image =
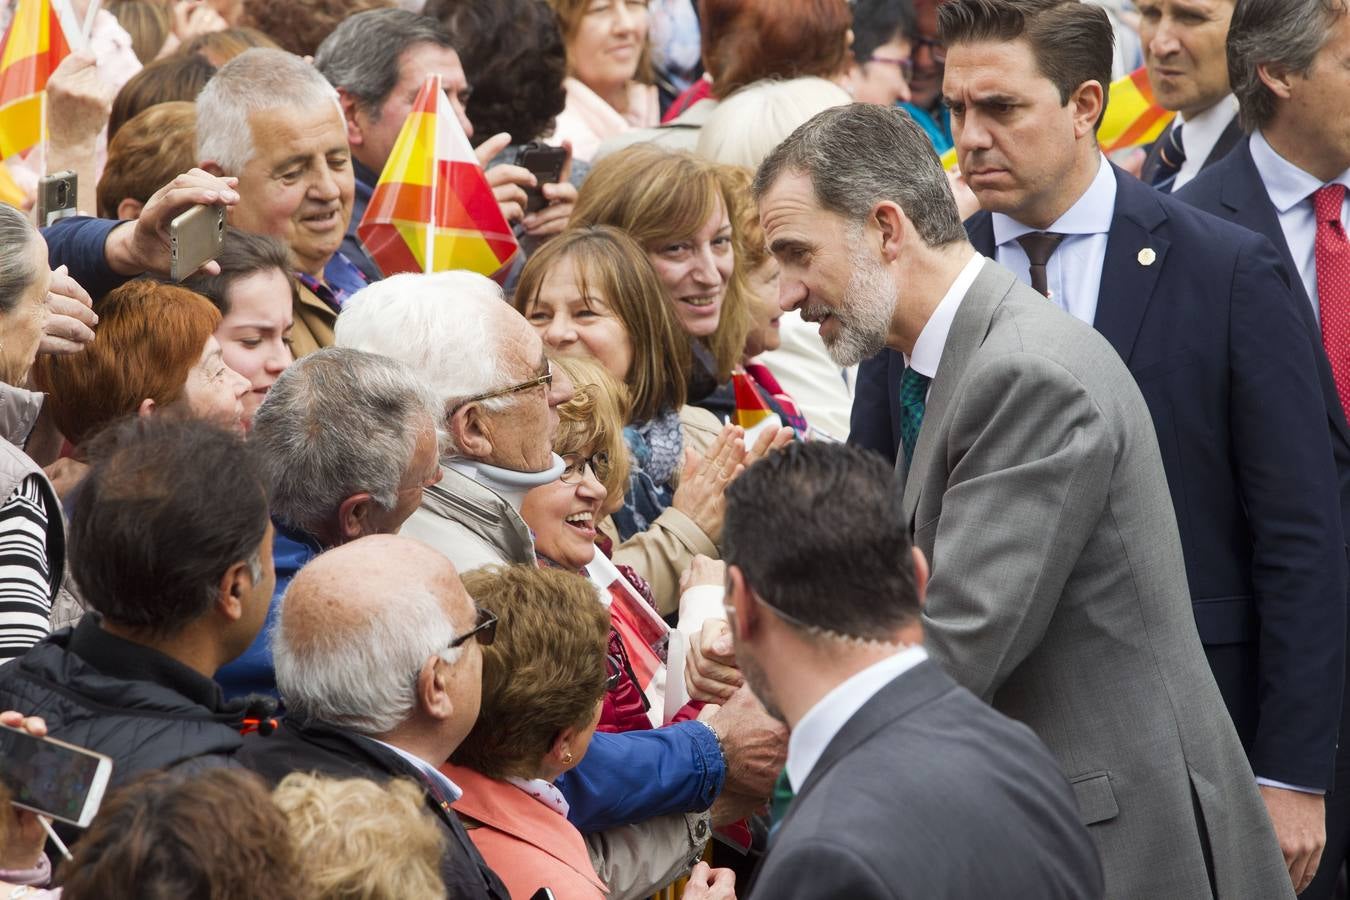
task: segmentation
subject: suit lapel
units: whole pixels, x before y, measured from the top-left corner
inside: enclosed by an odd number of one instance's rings
[[[989,259],[994,259],[996,250],[994,230],[992,223],[992,217],[989,212],[981,210],[967,219],[965,225],[970,242],[979,253]]]
[[[1094,326],[1113,346],[1127,365],[1143,319],[1165,261],[1171,243],[1153,231],[1168,218],[1155,190],[1113,166],[1117,181],[1117,198],[1106,249]]]
[[[905,521],[912,525],[926,476],[938,447],[938,425],[945,415],[972,355],[983,341],[995,308],[1015,282],[1011,273],[990,261],[985,261],[978,275],[962,301],[952,322],[936,373],[932,382],[912,462],[907,473],[904,469],[903,452],[897,457],[897,473],[905,477],[902,507]]]
[[[1244,132],[1239,123],[1239,117],[1235,112],[1201,167],[1201,171],[1223,160],[1244,138]]]

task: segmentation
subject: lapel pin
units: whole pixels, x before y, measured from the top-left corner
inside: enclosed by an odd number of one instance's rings
[[[1155,251],[1151,248],[1144,248],[1138,252],[1137,259],[1140,265],[1145,266],[1150,266],[1156,261],[1157,255]]]

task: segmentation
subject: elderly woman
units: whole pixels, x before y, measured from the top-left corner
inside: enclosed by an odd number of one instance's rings
[[[721,494],[742,459],[739,429],[723,429],[708,412],[684,405],[689,343],[680,333],[655,273],[641,248],[615,228],[601,227],[570,230],[552,241],[527,263],[514,296],[514,305],[537,330],[554,357],[592,357],[616,382],[627,385],[629,408],[622,431],[634,463],[624,493],[623,505],[614,512],[611,523],[597,526],[626,543],[614,555],[650,580],[658,606],[665,613],[676,608],[679,576],[695,554],[716,556],[721,527]],[[697,466],[700,455],[714,462]]]
[[[100,321],[96,339],[80,357],[44,357],[35,365],[35,379],[50,395],[48,400],[56,425],[78,453],[82,444],[103,428],[124,416],[162,414],[201,418],[227,428],[242,430],[244,421],[243,398],[250,388],[249,381],[226,365],[216,332],[222,317],[210,301],[184,288],[136,279],[112,291],[99,304]]]
[[[574,157],[589,162],[602,142],[633,128],[649,128],[658,124],[660,116],[657,88],[650,83],[647,0],[549,0],[559,15],[566,49],[569,77],[565,80],[566,106],[557,119],[553,142],[570,141]]]
[[[294,361],[290,337],[293,324],[293,308],[298,299],[298,291],[287,260],[286,247],[276,238],[244,232],[231,228],[226,233],[222,249],[216,259],[221,271],[216,275],[199,274],[185,282],[185,286],[210,300],[223,316],[215,331],[225,365],[249,381],[250,389],[243,397],[244,427],[250,427],[254,414],[281,373]]]
[[[501,877],[512,897],[530,898],[540,887],[550,887],[556,900],[598,900],[608,891],[592,867],[582,835],[567,821],[568,803],[552,782],[582,760],[598,723],[611,672],[606,656],[609,619],[590,582],[566,572],[528,567],[481,569],[464,576],[464,586],[479,605],[494,609],[498,617],[497,639],[482,648],[482,701],[476,725],[441,769],[464,793],[454,806],[487,863]]]
[[[22,449],[36,421],[43,399],[22,389],[37,355],[46,319],[46,302],[51,277],[44,240],[17,209],[0,203],[0,369],[0,422],[5,440],[0,443],[0,550],[8,560],[0,570],[0,662],[20,655],[50,631],[50,611],[63,575],[65,544],[59,501],[43,471]]]

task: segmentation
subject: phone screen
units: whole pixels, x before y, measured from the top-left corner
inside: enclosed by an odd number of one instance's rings
[[[18,730],[0,726],[0,776],[17,804],[72,823],[78,823],[85,808],[89,793],[94,784],[102,757],[73,749],[58,743],[38,738]]]

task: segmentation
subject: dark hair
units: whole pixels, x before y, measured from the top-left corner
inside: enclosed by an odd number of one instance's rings
[[[1086,81],[1097,81],[1103,90],[1102,116],[1106,108],[1111,80],[1114,48],[1114,33],[1107,13],[1100,7],[1077,0],[949,0],[938,7],[939,40],[948,50],[960,43],[1027,41],[1039,72],[1057,87],[1062,104],[1067,104],[1074,91]]]
[[[251,233],[227,227],[221,251],[215,258],[221,269],[217,275],[197,274],[183,282],[183,286],[210,300],[224,317],[230,310],[228,292],[235,282],[260,272],[279,270],[290,285],[293,303],[298,300],[298,289],[290,267],[286,247],[275,237]]]
[[[244,0],[244,11],[239,24],[255,28],[272,38],[284,50],[299,56],[315,56],[323,42],[342,24],[349,21],[361,12],[392,7],[394,0],[305,0],[301,2],[279,2],[275,0]]]
[[[274,40],[257,29],[249,27],[234,27],[219,31],[209,32],[197,35],[184,45],[181,52],[199,55],[218,67],[224,64],[246,50],[256,47],[281,48]]]
[[[848,51],[847,38],[852,18],[847,0],[699,0],[702,61],[713,82],[712,95],[721,100],[737,89],[765,78],[792,78],[804,76],[833,77],[845,68]]]
[[[333,85],[354,98],[358,105],[378,122],[383,105],[399,82],[403,54],[419,44],[429,44],[448,49],[455,49],[449,34],[435,19],[402,9],[382,9],[367,10],[346,18],[322,42],[315,53],[314,66]],[[290,4],[275,4],[289,13]]]
[[[1261,79],[1258,67],[1264,64],[1280,64],[1295,74],[1306,75],[1311,69],[1318,54],[1329,39],[1336,18],[1348,13],[1347,0],[1237,0],[1227,36],[1227,59],[1230,84],[1239,102],[1241,121],[1248,133],[1269,123],[1275,115],[1278,100]]]
[[[473,124],[475,145],[497,133],[508,132],[515,143],[524,143],[545,135],[565,106],[566,94],[562,84],[567,72],[566,50],[557,13],[546,0],[429,0],[424,13],[441,19],[454,38],[473,90],[465,111]]]
[[[268,523],[267,498],[254,453],[239,436],[198,420],[175,420],[161,415],[130,419],[104,431],[89,445],[90,470],[76,491],[69,529],[71,569],[84,599],[110,622],[159,636],[170,636],[205,614],[217,598],[223,573],[240,562],[254,562]]]
[[[309,891],[296,877],[298,866],[287,821],[258,775],[238,769],[215,768],[191,777],[178,773],[150,772],[113,791],[76,849],[74,859],[64,868],[63,897],[69,900],[222,900],[259,895],[259,885],[267,885],[266,896],[280,900],[301,900]]]
[[[822,207],[860,226],[879,200],[897,202],[927,246],[940,247],[967,240],[947,178],[926,134],[903,110],[865,103],[855,103],[823,110],[795,130],[763,160],[751,189],[758,200],[785,171],[799,171],[811,179],[816,199]]]
[[[911,39],[916,31],[917,21],[913,0],[858,0],[854,3],[852,28],[854,35],[852,54],[859,64],[868,61],[877,48],[898,37]]]
[[[142,111],[157,104],[170,101],[195,101],[197,96],[215,73],[217,68],[200,55],[180,53],[150,63],[125,83],[114,99],[109,117],[108,136],[110,142],[125,122]]]
[[[796,442],[751,466],[727,488],[722,558],[741,569],[747,583],[769,606],[811,629],[869,640],[891,640],[895,630],[914,620],[921,612],[914,579],[909,532],[894,500],[892,468],[877,454],[846,445]]]

